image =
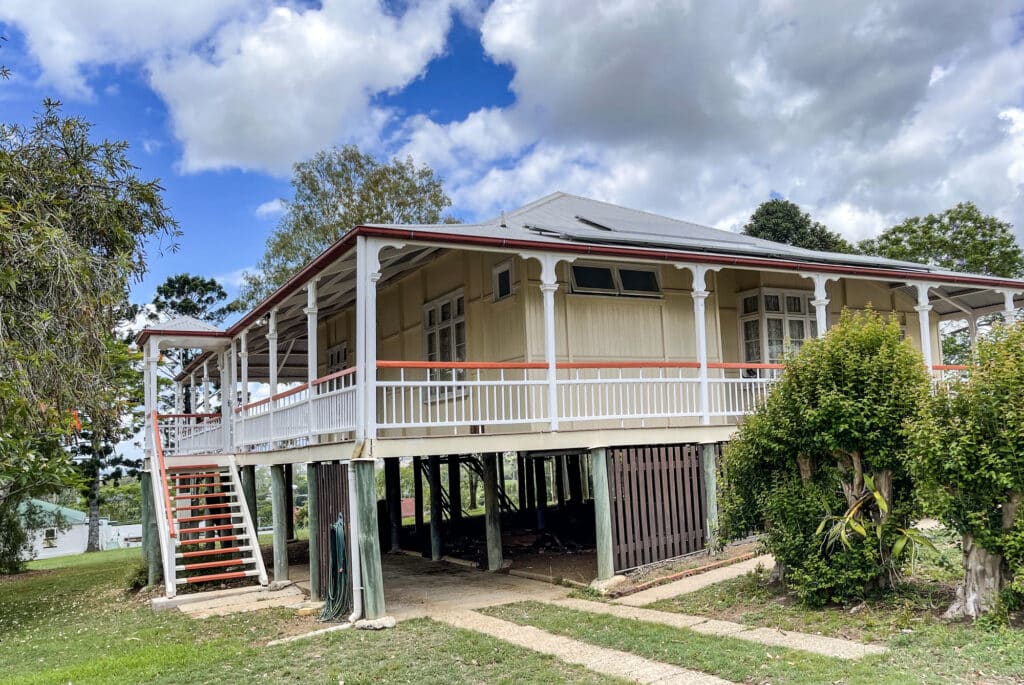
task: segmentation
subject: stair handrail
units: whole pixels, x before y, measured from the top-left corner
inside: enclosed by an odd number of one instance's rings
[[[152,418],[154,434],[154,444],[159,470],[160,477],[164,484],[162,489],[166,519],[166,523],[168,528],[168,537],[172,538],[176,537],[176,533],[174,529],[173,522],[165,461],[161,437],[158,424],[159,416],[158,412],[154,410],[152,413]]]
[[[174,545],[173,538],[175,534],[171,512],[170,499],[161,436],[158,424],[158,413],[154,410],[152,414],[152,422],[155,469],[151,463],[150,469],[153,491],[154,506],[156,510],[156,519],[160,536],[160,546],[166,597],[173,597],[176,593],[176,575],[174,569]],[[156,496],[158,491],[163,491],[163,497]]]
[[[261,585],[267,585],[269,581],[265,566],[256,528],[252,519],[234,455],[229,455],[228,460],[230,476],[241,507],[241,514],[247,533],[250,537],[253,557],[256,563],[259,574],[259,581]]]

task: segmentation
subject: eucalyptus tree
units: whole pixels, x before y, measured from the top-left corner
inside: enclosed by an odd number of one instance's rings
[[[239,299],[246,307],[253,306],[283,283],[300,268],[354,227],[362,224],[381,223],[433,224],[452,220],[442,214],[452,203],[443,188],[441,180],[429,166],[415,164],[411,157],[382,162],[352,145],[321,151],[308,160],[295,164],[292,179],[293,197],[279,223],[267,240],[264,254],[253,272],[248,272]]]

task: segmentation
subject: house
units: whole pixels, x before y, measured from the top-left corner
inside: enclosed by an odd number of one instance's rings
[[[139,337],[146,356],[147,408],[154,413],[146,444],[152,491],[149,540],[159,541],[168,595],[180,584],[268,575],[253,547],[254,465],[270,465],[274,487],[274,579],[286,579],[290,464],[306,463],[310,479],[310,570],[314,595],[324,587],[327,529],[339,512],[347,515],[356,614],[382,615],[381,547],[413,547],[436,560],[468,522],[448,498],[469,468],[483,483],[486,516],[475,519],[485,569],[502,568],[502,527],[558,528],[587,537],[596,550],[597,578],[701,549],[716,527],[714,457],[745,415],[762,402],[780,373],[784,349],[825,333],[844,307],[893,313],[938,383],[959,369],[942,364],[938,327],[945,320],[966,320],[973,331],[979,314],[1014,311],[1024,296],[1024,282],[952,272],[926,265],[863,256],[810,251],[558,192],[489,221],[462,225],[358,225],[227,330],[183,319],[148,329]],[[161,350],[173,346],[204,350],[177,379],[178,408],[157,409],[155,382]],[[401,524],[400,462],[414,464],[416,524],[410,529]],[[374,482],[376,468],[384,470],[386,494],[379,518]],[[184,394],[190,392],[194,414],[181,413]],[[267,397],[250,396],[252,384],[265,384]]]
[[[41,517],[42,527],[34,533],[30,558],[41,559],[84,553],[87,549],[89,523],[87,513],[66,507],[37,499],[31,499],[21,507],[23,515],[30,506]],[[140,547],[142,543],[142,526],[138,524],[120,524],[101,517],[99,528],[100,549],[105,550],[130,547]]]

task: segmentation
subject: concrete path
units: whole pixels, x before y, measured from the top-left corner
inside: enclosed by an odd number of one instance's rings
[[[764,555],[743,562],[715,569],[629,595],[612,600],[616,604],[638,607],[651,604],[657,601],[696,591],[713,584],[729,579],[742,576],[756,569],[759,565],[771,569],[774,565],[774,559],[769,555]]]
[[[260,587],[257,591],[242,594],[205,598],[199,601],[182,604],[178,607],[181,612],[197,619],[256,611],[273,607],[299,607],[304,601],[305,597],[302,591],[293,584],[279,590],[268,590]]]
[[[732,622],[648,609],[569,598],[550,602],[552,605],[577,610],[687,629],[704,634],[731,637],[770,646],[800,650],[840,659],[857,659],[868,655],[884,653],[886,649],[880,646],[865,644],[848,640],[796,632],[789,632],[768,628],[756,628]]]
[[[723,685],[731,682],[708,674],[654,661],[625,652],[595,646],[573,639],[552,634],[533,627],[520,625],[467,610],[452,610],[431,615],[433,619],[442,621],[456,627],[488,635],[508,643],[553,656],[565,662],[580,665],[592,671],[641,683],[655,683],[667,685]]]

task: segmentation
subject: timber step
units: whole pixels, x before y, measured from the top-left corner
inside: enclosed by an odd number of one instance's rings
[[[201,521],[220,520],[224,520],[235,517],[242,517],[242,512],[223,512],[221,513],[197,516],[181,517],[177,518],[177,523],[188,523]]]
[[[191,511],[198,510],[221,509],[235,507],[240,507],[242,503],[236,502],[194,505],[190,506],[180,506],[172,507],[172,511]]]
[[[221,465],[217,464],[197,464],[195,465],[175,465],[167,466],[165,470],[169,472],[175,472],[184,470],[195,471],[213,469],[220,469],[225,468]]]
[[[178,540],[177,545],[180,546],[202,544],[214,544],[220,542],[235,541],[244,539],[248,539],[248,535],[244,534],[238,535],[216,536],[215,537],[201,538],[185,540]]]
[[[187,552],[179,552],[175,555],[177,559],[184,559],[223,554],[230,554],[248,552],[254,549],[250,546],[233,546],[216,549],[191,551]]]
[[[220,472],[211,472],[209,473],[189,473],[173,474],[169,476],[170,479],[177,480],[210,478],[221,477],[226,475]]]
[[[242,566],[248,564],[255,564],[255,559],[236,558],[232,559],[204,562],[199,562],[177,565],[175,570],[182,570],[186,571],[207,569],[214,568],[222,568],[234,566]]]
[[[207,532],[226,530],[232,530],[236,528],[236,525],[232,524],[223,524],[225,525],[203,526],[197,526],[178,529],[179,535],[190,534],[199,534]]]
[[[258,576],[260,572],[256,568],[252,570],[233,572],[177,578],[176,582],[178,585],[187,583],[191,584],[198,583],[222,580],[237,579],[248,577]]]
[[[224,492],[210,493],[177,493],[171,497],[178,499],[203,499],[215,497],[231,497],[235,496],[233,492],[229,491]]]

